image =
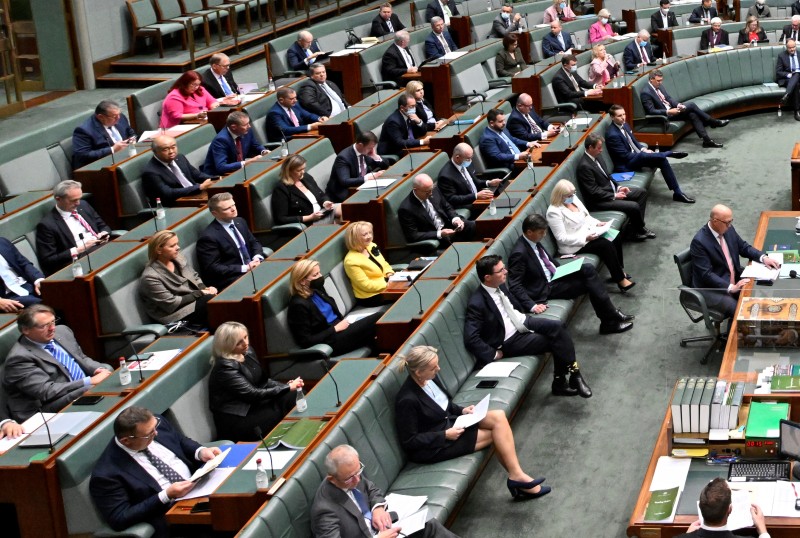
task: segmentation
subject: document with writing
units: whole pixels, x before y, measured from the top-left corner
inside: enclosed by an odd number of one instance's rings
[[[392,526],[398,526],[401,528],[403,536],[409,536],[415,533],[422,531],[425,527],[427,519],[428,509],[424,507],[423,509],[408,517],[399,520]]]
[[[459,416],[452,427],[459,428],[466,428],[479,422],[487,415],[490,398],[491,394],[487,394],[475,407],[472,413]]]
[[[413,496],[394,493],[390,493],[385,496],[385,499],[388,504],[390,511],[397,513],[399,521],[418,512],[427,501],[427,496]]]
[[[766,280],[773,281],[777,279],[780,273],[780,269],[771,269],[759,262],[753,262],[745,268],[741,276],[743,278],[751,278],[757,280]]]

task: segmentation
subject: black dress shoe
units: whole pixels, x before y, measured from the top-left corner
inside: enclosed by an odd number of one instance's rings
[[[795,120],[800,121],[800,110],[797,111],[796,110],[794,116]]]
[[[788,103],[790,96],[791,95],[787,93],[780,99],[780,103],[783,107],[784,106]]]
[[[551,486],[541,486],[540,492],[536,493],[531,493],[520,490],[517,490],[514,496],[514,501],[521,501],[535,499],[546,495],[551,492]]]
[[[565,376],[554,378],[552,385],[552,394],[558,396],[575,396],[579,394],[578,388],[571,388],[570,383]]]
[[[625,286],[621,285],[622,284],[617,284],[618,287],[622,293],[625,293],[634,287],[636,284],[635,282],[631,282],[629,285]]]
[[[713,139],[708,138],[703,141],[702,147],[707,148],[722,148],[723,144],[715,142]]]
[[[630,321],[626,322],[620,321],[604,321],[600,323],[599,333],[602,335],[613,334],[625,332],[631,329],[634,325]]]
[[[711,120],[713,121],[709,123],[712,128],[718,128],[727,126],[729,124],[730,120],[726,119],[715,119],[717,120]]]
[[[688,153],[686,152],[672,152],[670,156],[672,158],[678,159],[682,159],[688,157]]]
[[[535,478],[532,482],[524,482],[507,479],[507,487],[511,493],[512,497],[517,497],[521,490],[532,489],[539,485],[543,483],[547,479],[544,477],[539,478]],[[521,493],[525,493],[524,491]]]
[[[626,314],[619,309],[617,309],[615,313],[615,321],[620,321],[627,322],[635,320],[635,316]]]
[[[644,241],[648,239],[648,237],[647,233],[643,231],[639,231],[632,235],[632,239],[636,241]]]
[[[652,239],[656,238],[656,234],[652,231],[646,228],[643,228],[644,233],[646,234],[648,239]]]
[[[695,203],[695,199],[691,198],[685,194],[681,192],[682,193],[673,193],[673,201],[680,202],[688,204],[691,204]]]
[[[569,384],[570,388],[575,389],[581,397],[585,398],[589,398],[592,396],[592,392],[590,388],[581,375],[580,371],[574,371],[570,377]]]

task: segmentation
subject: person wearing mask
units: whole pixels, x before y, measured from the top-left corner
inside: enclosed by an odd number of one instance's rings
[[[610,11],[604,8],[599,11],[597,15],[597,21],[590,26],[589,31],[589,43],[593,45],[597,43],[603,42],[619,34],[612,29],[610,22]]]
[[[557,102],[562,103],[570,102],[576,105],[579,110],[587,109],[585,110],[599,111],[604,105],[598,101],[591,101],[584,98],[601,95],[603,90],[596,85],[583,79],[577,72],[577,57],[571,54],[565,54],[561,60],[561,69],[553,76],[552,83],[553,90],[555,94]]]
[[[771,12],[769,7],[766,3],[766,0],[756,0],[755,4],[750,7],[747,12],[746,16],[748,18],[752,16],[760,19],[765,18],[771,17]]]
[[[417,113],[417,103],[415,98],[405,93],[399,96],[397,100],[398,109],[388,116],[382,127],[378,147],[378,153],[382,155],[401,155],[409,148],[427,146],[430,141],[431,136],[427,135],[428,127],[427,123],[422,120]]]
[[[639,68],[649,64],[655,61],[654,51],[650,43],[650,33],[646,30],[642,29],[638,33],[635,39],[625,47],[623,54],[623,62],[625,70],[629,72],[634,72]]]
[[[651,23],[650,32],[653,38],[654,53],[661,57],[663,50],[658,41],[658,31],[667,29],[679,26],[675,13],[670,10],[670,0],[659,0],[660,9],[651,16]]]
[[[503,38],[510,32],[519,32],[524,26],[524,20],[519,12],[514,14],[512,4],[507,3],[502,6],[500,14],[492,21],[492,28],[490,33],[490,37],[497,38]]]
[[[553,5],[549,6],[544,12],[543,17],[543,24],[548,24],[553,21],[567,22],[575,19],[577,17],[566,0],[553,0]]]
[[[415,114],[418,119],[422,121],[428,131],[437,131],[441,129],[447,124],[447,120],[443,119],[437,120],[429,102],[425,100],[425,92],[423,83],[415,80],[409,82],[406,86],[406,95],[415,99],[416,103],[416,107]],[[415,118],[410,119],[415,120]]]
[[[452,157],[440,170],[437,180],[437,187],[447,202],[455,209],[470,209],[472,218],[476,218],[478,212],[482,211],[483,207],[472,205],[478,200],[487,201],[494,198],[494,190],[502,181],[502,177],[489,180],[478,180],[473,162],[474,149],[467,143],[458,143],[452,153]]]

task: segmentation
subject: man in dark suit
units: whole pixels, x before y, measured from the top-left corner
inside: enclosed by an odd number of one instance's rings
[[[797,42],[800,37],[800,14],[796,14],[792,16],[791,21],[789,25],[784,26],[782,33],[781,40],[785,43],[790,39],[791,39]]]
[[[458,143],[453,151],[452,158],[442,167],[437,179],[437,188],[451,206],[457,209],[467,208],[471,210],[475,209],[472,205],[478,200],[488,201],[494,198],[494,190],[502,181],[502,177],[490,180],[481,180],[477,178],[475,168],[472,163],[474,152],[473,148],[467,143]]]
[[[200,235],[197,241],[196,252],[201,278],[206,285],[215,287],[221,291],[245,273],[255,268],[264,260],[263,247],[250,231],[245,220],[239,217],[232,195],[226,192],[216,194],[209,199],[208,207],[214,219]]]
[[[657,33],[659,29],[667,30],[666,29],[679,26],[675,13],[670,10],[670,0],[659,0],[660,9],[652,14],[650,22],[651,23],[650,32],[652,34],[653,38],[654,53],[660,56],[662,53],[662,49],[658,42]]]
[[[378,487],[363,475],[364,467],[355,448],[348,445],[339,445],[331,450],[325,460],[327,476],[318,489],[311,507],[312,534],[316,537],[339,536],[349,538],[370,538],[374,536],[380,538],[394,538],[400,535],[401,527],[392,525],[392,518],[388,512],[385,497]],[[434,519],[427,521],[423,530],[410,535],[415,538],[459,538]]]
[[[411,52],[408,48],[410,41],[410,34],[405,30],[401,30],[395,33],[393,45],[389,46],[383,54],[381,62],[381,76],[384,81],[391,81],[396,83],[400,87],[405,87],[405,82],[402,76],[407,73],[411,74],[417,73],[418,69],[416,62]]]
[[[488,125],[481,135],[479,142],[479,148],[484,159],[487,167],[499,167],[512,168],[516,160],[527,160],[530,156],[530,147],[539,147],[538,143],[534,141],[529,142],[512,136],[505,127],[506,123],[506,115],[498,109],[491,109],[487,114]]]
[[[776,66],[776,82],[787,91],[781,99],[781,105],[791,104],[795,111],[794,116],[797,121],[800,121],[800,78],[800,58],[796,52],[796,41],[789,39],[786,43],[786,50],[782,52],[778,55]]]
[[[73,148],[72,167],[76,170],[105,156],[122,151],[135,141],[136,133],[131,127],[127,119],[116,102],[108,100],[103,100],[97,105],[94,115],[74,130],[72,140]]]
[[[317,61],[318,58],[323,55],[319,48],[317,43],[312,34],[308,30],[303,30],[298,33],[297,41],[291,45],[287,52],[287,61],[290,70],[305,72],[311,64]]]
[[[470,220],[464,221],[453,209],[434,185],[432,178],[426,174],[419,174],[413,179],[412,186],[413,190],[398,208],[398,217],[406,240],[410,243],[433,239],[439,240],[440,248],[447,248],[451,242],[468,241],[473,239],[475,232],[475,222]]]
[[[425,18],[425,22],[431,22],[432,18],[437,16],[441,18],[445,21],[445,25],[449,26],[450,17],[459,15],[459,13],[455,0],[432,0],[426,5]]]
[[[231,173],[242,168],[247,164],[256,160],[269,153],[256,139],[251,130],[250,116],[245,111],[234,111],[229,114],[226,120],[226,128],[221,130],[215,137],[209,146],[206,158],[202,168],[205,173],[215,176],[219,176]]]
[[[541,45],[543,56],[547,58],[553,57],[560,53],[570,53],[574,45],[569,34],[562,32],[562,26],[560,20],[555,20],[550,23],[551,32],[543,36]]]
[[[18,250],[8,239],[0,238],[0,311],[10,313],[16,312],[27,306],[41,302],[40,284],[46,277],[26,258]]]
[[[339,87],[333,82],[327,80],[327,74],[325,64],[315,63],[309,68],[310,78],[301,85],[298,91],[298,97],[301,107],[311,113],[323,117],[332,117],[346,110],[349,106]]]
[[[316,128],[328,118],[307,111],[297,103],[297,92],[293,89],[285,86],[278,89],[276,93],[277,101],[268,112],[266,122],[266,131],[267,141],[274,142],[289,141],[294,135],[308,132]]]
[[[686,195],[681,189],[676,176],[669,162],[667,157],[684,158],[689,155],[684,152],[654,152],[644,147],[634,136],[632,131],[626,121],[625,109],[619,105],[612,105],[609,112],[613,123],[606,130],[605,139],[609,154],[615,166],[615,172],[638,171],[645,167],[658,168],[661,172],[668,187],[673,193],[673,200],[690,204],[696,201]]]
[[[110,240],[111,229],[88,202],[81,199],[83,194],[81,183],[71,180],[66,180],[57,184],[54,188],[55,207],[43,217],[36,227],[36,248],[38,260],[45,275],[50,275],[69,264],[73,256],[81,257]]]
[[[624,48],[623,55],[623,63],[626,71],[635,71],[640,67],[655,61],[655,57],[653,49],[650,43],[650,34],[647,30],[643,29],[638,32],[635,39]]]
[[[142,178],[143,190],[151,206],[155,208],[158,198],[164,207],[171,207],[175,205],[177,200],[182,197],[196,195],[207,190],[214,182],[215,178],[202,172],[193,166],[184,155],[178,153],[177,140],[167,135],[161,135],[153,138],[151,142],[153,157],[145,166],[142,172]]]
[[[760,262],[773,269],[779,267],[778,262],[772,259],[743,240],[732,226],[733,220],[732,209],[719,203],[712,208],[708,223],[697,232],[690,245],[690,251],[692,262],[692,285],[704,295],[710,307],[721,309],[729,318],[735,315],[738,296],[741,289],[750,280],[740,278],[743,268],[740,263],[740,257]]]
[[[576,175],[582,195],[582,200],[589,211],[620,211],[626,214],[630,221],[633,238],[640,241],[657,237],[654,233],[645,227],[645,215],[647,196],[647,190],[636,187],[620,186],[611,176],[611,171],[607,170],[600,156],[603,150],[604,140],[599,134],[591,133],[585,139],[585,152],[579,162]]]
[[[378,139],[370,130],[357,135],[355,144],[346,148],[338,154],[334,162],[332,170],[326,191],[333,202],[342,202],[350,196],[349,189],[363,184],[365,180],[373,180],[379,178],[389,165],[388,161],[382,158],[376,151]]]
[[[402,155],[405,149],[424,146],[429,143],[431,136],[426,136],[427,126],[416,114],[416,99],[404,93],[398,97],[398,109],[387,118],[383,125],[378,146],[378,153],[385,155]]]
[[[432,31],[425,41],[425,53],[426,59],[439,58],[450,52],[454,51],[458,48],[449,33],[445,28],[444,20],[440,17],[434,17],[430,22]]]
[[[702,0],[701,5],[694,8],[688,19],[690,23],[699,24],[697,23],[709,24],[712,18],[718,17],[718,11],[712,4],[712,0]]]
[[[476,269],[480,284],[470,297],[467,308],[464,333],[464,342],[467,349],[476,358],[476,367],[480,368],[496,360],[519,356],[552,353],[554,368],[553,395],[591,397],[592,391],[582,377],[575,355],[574,344],[566,328],[560,321],[525,315],[521,306],[506,285],[507,271],[500,256],[488,254],[477,261]]]
[[[405,28],[405,27],[397,15],[393,13],[392,5],[388,2],[381,5],[379,10],[379,14],[373,19],[369,36],[381,38],[388,34],[394,33]]]
[[[230,60],[228,56],[222,53],[214,53],[209,61],[210,68],[201,74],[201,84],[214,98],[219,99],[230,96],[234,96],[239,93],[237,84],[230,69]]]
[[[555,136],[559,133],[560,129],[555,125],[547,123],[543,118],[539,116],[533,108],[533,101],[530,95],[526,93],[521,93],[518,98],[515,109],[510,113],[507,123],[507,128],[511,135],[519,139],[527,141],[533,141],[546,140]]]
[[[142,407],[131,406],[119,413],[114,422],[114,439],[110,441],[94,467],[89,486],[91,496],[103,518],[115,531],[122,531],[138,523],[148,523],[154,527],[156,537],[169,537],[168,525],[164,516],[176,499],[187,495],[197,484],[188,480],[193,472],[220,453],[219,447],[205,448],[195,441],[182,435],[162,416],[153,415],[151,411]]]
[[[557,102],[562,103],[570,102],[576,105],[579,109],[598,110],[604,105],[599,102],[588,102],[584,98],[603,94],[602,90],[584,79],[577,73],[577,60],[575,56],[571,54],[566,54],[561,59],[562,67],[553,77],[551,83]]]
[[[701,491],[699,499],[699,509],[704,522],[697,520],[690,525],[686,533],[680,535],[676,538],[736,538],[734,534],[727,529],[727,523],[732,510],[732,498],[731,491],[724,478],[714,478]],[[759,538],[769,537],[762,508],[753,503],[750,507],[750,513]]]
[[[20,422],[24,422],[38,411],[57,412],[109,376],[113,370],[107,365],[93,360],[83,352],[70,329],[63,325],[56,326],[56,319],[53,309],[43,304],[35,304],[25,308],[17,317],[17,326],[21,335],[9,352],[5,361],[3,383],[8,399],[8,407],[13,418]]]
[[[711,18],[711,25],[709,29],[701,34],[701,38],[699,50],[705,50],[722,45],[730,45],[728,32],[722,29],[722,21],[719,17]]]
[[[513,8],[511,4],[506,3],[501,7],[501,11],[493,21],[489,37],[499,38],[503,38],[510,32],[519,32],[525,24],[520,13],[513,13]]]
[[[541,243],[547,233],[548,227],[547,221],[543,216],[534,213],[527,216],[522,223],[522,233],[513,248],[508,260],[508,288],[521,307],[522,312],[540,314],[547,310],[548,299],[575,299],[587,293],[595,313],[601,321],[599,330],[600,334],[620,333],[632,329],[634,316],[625,314],[612,303],[607,291],[593,266],[584,262],[580,270],[552,281],[558,262],[553,259]]]
[[[657,69],[649,72],[649,84],[644,87],[640,95],[641,101],[647,115],[662,115],[671,120],[690,121],[699,137],[703,140],[703,148],[722,148],[723,144],[715,142],[708,134],[705,127],[710,126],[714,128],[727,126],[729,120],[715,119],[701,109],[694,102],[681,103],[671,97],[663,86],[663,73]]]

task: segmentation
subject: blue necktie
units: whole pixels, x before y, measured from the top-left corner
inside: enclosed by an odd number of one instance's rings
[[[503,131],[501,131],[500,136],[503,140],[508,146],[509,150],[512,154],[512,155],[516,156],[516,154],[520,152],[519,150],[513,142],[507,137]]]
[[[356,501],[361,511],[363,516],[367,519],[372,520],[372,514],[366,499],[361,491],[356,488],[351,490]]]
[[[56,347],[53,340],[51,342],[45,345],[44,349],[54,356],[57,361],[67,369],[73,381],[81,380],[86,376],[79,364],[64,350],[60,346]]]
[[[242,260],[244,265],[248,265],[252,260],[250,256],[247,248],[243,241],[241,236],[233,223],[229,227],[235,238],[239,249]]]
[[[221,76],[219,80],[222,88],[225,95],[226,96],[233,94],[233,92],[227,82],[224,76]]]

